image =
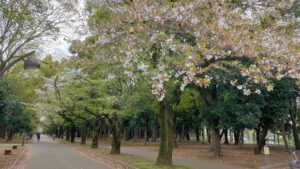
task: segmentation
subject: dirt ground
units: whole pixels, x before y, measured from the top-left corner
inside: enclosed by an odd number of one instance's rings
[[[12,149],[12,145],[14,144],[0,144],[0,169],[7,169],[11,167],[11,166],[19,156],[23,150],[23,148],[18,145],[18,149],[16,150],[12,150],[12,154],[10,155],[4,155],[4,150],[8,149]]]
[[[187,142],[177,142],[178,147],[174,148],[173,155],[174,156],[192,159],[198,160],[197,159],[207,160],[211,162],[216,162],[220,163],[240,166],[248,168],[259,168],[265,166],[270,166],[282,164],[286,164],[287,167],[274,167],[277,169],[282,169],[289,168],[287,165],[291,159],[290,152],[286,151],[282,147],[272,146],[270,148],[270,155],[255,155],[254,152],[255,145],[241,145],[243,146],[235,145],[223,145],[222,143],[221,149],[222,153],[222,157],[218,159],[214,159],[210,150],[210,145],[192,141]],[[127,146],[132,148],[136,148],[141,150],[154,151],[154,152],[158,151],[159,142],[148,142],[145,147],[144,141],[132,142],[134,141],[126,141],[128,142],[123,142],[122,146]],[[110,144],[109,140],[102,140],[99,144]],[[300,150],[296,155],[300,156]]]

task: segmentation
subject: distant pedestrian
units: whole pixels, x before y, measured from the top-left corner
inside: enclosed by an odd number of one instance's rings
[[[41,133],[39,132],[37,132],[36,135],[38,141],[40,141]]]
[[[53,142],[55,140],[56,136],[56,134],[53,134],[52,136]]]

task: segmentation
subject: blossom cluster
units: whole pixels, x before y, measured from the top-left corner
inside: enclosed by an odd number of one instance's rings
[[[183,90],[187,84],[192,83],[200,87],[208,87],[212,78],[205,74],[211,65],[224,61],[240,60],[246,58],[253,63],[248,67],[232,62],[234,66],[240,67],[242,75],[255,83],[263,83],[270,92],[273,88],[270,79],[275,78],[280,79],[285,76],[300,79],[300,64],[299,41],[300,33],[299,28],[291,27],[298,21],[293,14],[281,14],[293,5],[293,1],[282,1],[270,0],[266,1],[248,0],[239,3],[214,0],[216,1],[194,0],[189,2],[181,1],[175,3],[147,0],[141,0],[130,5],[119,3],[111,7],[114,17],[102,27],[98,29],[99,37],[98,46],[109,44],[121,46],[119,51],[124,54],[118,58],[126,70],[125,74],[130,77],[134,77],[138,72],[142,71],[144,75],[148,75],[152,81],[152,92],[160,101],[164,99],[165,93],[164,83],[171,78],[177,78],[182,83],[180,89]],[[247,84],[239,85],[233,78],[231,84],[235,86],[246,95],[253,93],[260,94],[259,88],[253,91],[247,88]],[[157,55],[155,66],[150,66],[153,55]]]

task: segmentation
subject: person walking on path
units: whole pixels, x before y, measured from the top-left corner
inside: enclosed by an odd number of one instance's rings
[[[38,141],[40,141],[41,134],[39,133],[41,132],[37,132],[36,135]]]

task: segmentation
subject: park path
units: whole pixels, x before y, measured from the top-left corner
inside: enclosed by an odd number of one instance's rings
[[[35,141],[32,145],[30,149],[30,153],[28,158],[25,162],[25,169],[109,169],[109,168],[99,163],[81,155],[76,152],[71,148],[67,146],[54,142],[48,137],[43,135],[41,141],[39,142]]]
[[[198,160],[186,158],[179,157],[173,156],[173,163],[176,165],[181,165],[190,167],[193,169],[247,169],[243,167],[229,165],[227,164],[213,163],[209,161],[203,160]],[[153,160],[156,160],[158,153],[159,152],[151,152],[146,150],[135,148],[122,146],[121,149],[121,153],[135,155],[139,156]],[[111,147],[112,146],[106,145],[102,145],[102,147],[110,149]]]

